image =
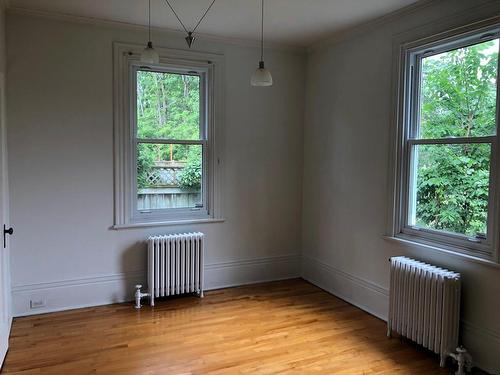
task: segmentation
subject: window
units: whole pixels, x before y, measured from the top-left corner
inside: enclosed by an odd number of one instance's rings
[[[203,114],[205,105],[205,74],[191,71],[168,71],[169,67],[152,69],[134,66],[136,103],[135,130],[135,150],[136,174],[135,183],[137,216],[159,214],[164,211],[179,209],[203,210],[206,202],[205,191],[206,172],[202,162],[206,159],[206,125]]]
[[[115,52],[115,227],[167,224],[216,220],[221,218],[220,201],[220,191],[221,161],[219,139],[222,125],[220,111],[220,78],[222,61],[220,56],[178,51],[162,50],[161,64],[146,66],[139,59],[142,48],[117,43]]]
[[[393,227],[394,235],[450,250],[490,259],[496,259],[498,212],[497,169],[498,151],[498,76],[499,30],[493,27],[429,42],[411,43],[403,47],[403,72],[398,120],[399,128],[395,222]]]

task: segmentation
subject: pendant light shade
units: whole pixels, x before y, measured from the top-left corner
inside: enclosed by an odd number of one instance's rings
[[[272,76],[270,71],[265,68],[264,61],[264,0],[262,0],[261,3],[261,57],[258,68],[253,74],[251,78],[251,86],[272,86],[273,82]]]
[[[259,67],[253,74],[251,78],[251,85],[254,86],[272,86],[273,82],[272,76],[270,71],[264,67],[264,62],[260,60]]]
[[[158,52],[154,49],[151,41],[149,41],[146,47],[143,51],[141,55],[141,62],[151,64],[158,64],[159,62],[159,56]]]
[[[154,49],[153,44],[151,40],[151,0],[149,0],[149,6],[148,10],[149,14],[148,25],[148,41],[147,45],[143,51],[141,55],[141,62],[149,64],[158,64],[160,59],[159,56],[158,52]]]

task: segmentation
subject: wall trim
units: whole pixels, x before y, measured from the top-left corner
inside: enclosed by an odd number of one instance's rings
[[[124,280],[143,276],[147,272],[144,270],[138,270],[134,271],[130,271],[122,273],[106,275],[101,275],[89,277],[70,279],[32,284],[17,285],[12,287],[12,293],[57,288],[78,285],[89,285],[97,283],[105,283]]]
[[[495,330],[482,327],[481,327],[466,320],[462,319],[461,322],[461,327],[465,330],[471,331],[475,334],[485,338],[489,340],[495,341],[499,346],[500,344],[500,331]]]
[[[123,21],[107,20],[106,19],[55,12],[32,9],[14,6],[7,3],[6,7],[9,14],[13,14],[43,18],[83,24],[87,24],[99,26],[133,30],[145,32],[148,30],[148,26]],[[228,37],[202,33],[197,33],[197,38],[205,40],[209,42],[240,46],[243,47],[260,48],[260,41],[251,39]],[[270,42],[266,42],[265,49],[281,51],[287,51],[302,54],[306,54],[307,48],[284,43]],[[156,33],[166,33],[176,35],[182,39],[185,37],[185,32],[165,27],[151,26],[152,31]]]
[[[310,261],[314,262],[318,265],[339,276],[347,279],[376,293],[378,293],[386,297],[389,297],[389,290],[373,282],[346,272],[336,268],[316,258],[306,256],[302,257],[306,261]]]
[[[387,321],[387,310],[389,294],[388,289],[370,281],[355,275],[346,272],[336,268],[316,258],[307,256],[302,256],[302,277],[313,284],[384,321]],[[500,351],[500,331],[479,326],[464,319],[461,319],[461,340],[469,351],[473,354],[474,365],[492,374],[500,374],[500,368],[487,357],[484,350],[480,350],[477,348],[498,348]],[[362,298],[350,294],[349,291],[357,292]],[[382,299],[385,309],[381,308],[379,303]],[[348,283],[348,285],[342,285],[342,281]]]
[[[13,315],[17,317],[95,306],[132,301],[135,283],[146,285],[147,270],[135,270],[121,273],[80,278],[61,280],[31,284],[17,285],[12,287]],[[206,290],[210,290],[241,285],[300,277],[300,254],[293,253],[283,255],[205,264],[205,280]],[[30,308],[30,299],[43,299],[47,302],[45,307],[34,309]]]
[[[247,266],[264,264],[280,262],[294,262],[300,260],[300,254],[289,254],[291,255],[286,255],[267,257],[232,261],[213,263],[209,264],[205,264],[205,270],[219,270],[224,268],[228,268],[242,266]]]
[[[298,253],[275,256],[255,258],[205,264],[205,286],[206,290],[210,290],[237,286],[264,282],[275,281],[300,277],[300,263],[301,257]]]
[[[344,41],[352,39],[361,34],[369,31],[398,19],[402,17],[410,15],[435,3],[436,3],[436,0],[419,0],[419,1],[376,18],[372,19],[360,24],[354,25],[338,31],[312,44],[307,48],[307,52],[311,53],[322,50]]]
[[[389,290],[368,280],[341,270],[330,265],[316,258],[302,255],[302,277],[306,280],[353,305],[383,320],[387,320],[387,312],[386,307],[388,306]],[[373,305],[365,302],[369,300],[380,301]],[[366,298],[358,298],[356,291],[359,296],[363,296]]]
[[[474,365],[491,374],[500,374],[500,363],[494,353],[500,353],[500,331],[481,327],[466,320],[462,319],[460,333],[461,341],[464,345],[472,354]]]
[[[354,25],[353,27],[338,31],[330,36],[309,46],[307,49],[308,54],[323,50],[336,44],[353,39],[376,28],[381,27],[385,25],[424,9],[434,4],[438,3],[438,0],[420,0],[415,3],[375,19],[366,22],[362,24]],[[440,18],[439,21],[443,20],[447,21],[457,19],[464,15],[472,16],[472,17],[493,6],[494,7],[498,2],[495,0],[490,0],[489,2],[450,14]],[[396,36],[413,32],[431,27],[440,22],[431,21],[411,29],[405,30],[400,33],[393,34]]]

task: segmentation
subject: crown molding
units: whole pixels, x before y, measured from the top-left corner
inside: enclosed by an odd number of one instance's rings
[[[25,8],[9,5],[9,0],[4,0],[8,14],[12,14],[59,20],[61,21],[107,27],[146,32],[149,28],[143,25],[121,21],[110,20],[99,18],[81,16],[64,13],[44,11]],[[260,48],[260,40],[247,39],[243,38],[234,38],[202,33],[196,33],[198,38],[210,42],[243,47]],[[299,54],[307,54],[307,48],[284,43],[266,42],[265,49],[277,51],[293,52]],[[165,27],[153,27],[151,28],[154,32],[175,35],[184,38],[186,34],[182,31]]]
[[[317,52],[336,44],[352,39],[361,34],[369,31],[403,17],[411,14],[427,7],[441,0],[419,0],[419,1],[379,17],[360,24],[355,25],[335,32],[329,36],[311,44],[307,49],[308,54],[309,53]]]

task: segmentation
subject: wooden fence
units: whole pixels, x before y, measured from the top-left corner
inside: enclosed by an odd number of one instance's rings
[[[198,190],[191,190],[181,189],[177,187],[165,187],[163,188],[149,188],[139,189],[138,194],[138,210],[164,209],[169,208],[177,208],[194,207],[201,202],[201,192]]]

